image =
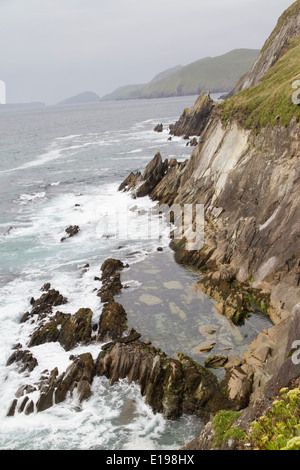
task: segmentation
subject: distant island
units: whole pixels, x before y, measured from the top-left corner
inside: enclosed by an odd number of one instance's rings
[[[90,91],[85,91],[87,92],[83,92],[59,102],[58,105],[70,105],[77,104],[92,103],[96,103],[100,101],[100,97],[95,93]]]
[[[202,91],[214,93],[222,92],[230,92],[239,78],[249,71],[256,59],[260,51],[255,49],[236,49],[223,55],[211,58],[207,57],[185,66],[178,65],[172,68],[166,70],[157,75],[147,84],[126,85],[117,89],[101,98],[102,101],[113,100],[142,99],[194,95],[199,95]]]

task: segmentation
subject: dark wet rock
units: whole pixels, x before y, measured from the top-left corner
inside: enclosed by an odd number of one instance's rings
[[[143,174],[139,172],[135,173],[131,173],[123,182],[119,187],[119,191],[130,190],[134,190],[134,197],[143,197],[150,194],[153,189],[159,182],[168,170],[168,160],[163,161],[160,153],[158,151],[154,157],[147,166]]]
[[[34,412],[34,403],[32,399],[27,405],[24,412],[26,416],[27,415],[28,415]]]
[[[187,146],[196,146],[198,143],[197,139],[195,137],[191,139],[186,145]]]
[[[102,303],[113,301],[115,295],[119,294],[123,286],[121,282],[120,271],[125,268],[125,266],[122,261],[117,259],[109,258],[105,260],[101,267],[102,275],[100,280],[102,281],[102,286],[99,290],[97,294],[101,299]]]
[[[7,361],[6,366],[10,366],[14,363],[18,363],[19,367],[19,371],[20,373],[25,372],[25,371],[30,372],[38,365],[38,361],[37,360],[29,350],[25,350],[19,349],[12,353],[12,354]]]
[[[50,290],[51,289],[51,285],[48,281],[48,283],[45,283],[40,290],[46,292]]]
[[[131,172],[125,180],[121,183],[119,187],[119,191],[125,191],[134,190],[142,180],[142,176],[140,172],[134,173],[135,172]]]
[[[72,394],[76,391],[79,403],[89,398],[91,394],[91,387],[95,371],[95,367],[93,359],[90,353],[86,353],[80,355],[74,359],[73,363],[67,368],[65,372],[60,375],[59,376],[57,368],[53,369],[48,379],[43,382],[40,389],[40,396],[36,404],[36,408],[38,412],[44,411],[52,406],[65,400],[68,394]]]
[[[202,132],[207,124],[213,109],[216,103],[211,99],[209,93],[205,96],[203,91],[202,93],[198,98],[195,103],[191,108],[186,108],[176,123],[169,126],[170,134],[176,136],[182,136],[187,139],[189,138],[189,135],[199,136]]]
[[[66,232],[68,236],[66,237],[62,237],[61,240],[62,242],[69,238],[70,238],[78,234],[80,230],[79,226],[77,225],[72,225],[65,229],[65,233]]]
[[[18,412],[20,413],[24,411],[25,407],[26,406],[28,401],[29,401],[29,397],[27,396],[25,396],[25,397],[21,402],[20,406],[18,408]]]
[[[117,343],[117,342],[126,344],[134,341],[140,338],[141,336],[141,334],[133,329],[132,327],[128,333],[128,335],[117,339],[114,341],[107,343],[102,346],[102,350],[104,351],[109,349]]]
[[[11,404],[8,410],[7,415],[9,417],[10,417],[14,416],[18,401],[17,399],[14,399]]]
[[[99,323],[99,331],[97,339],[98,341],[102,342],[114,340],[122,336],[127,327],[127,315],[122,305],[114,301],[110,301],[104,304]]]
[[[15,395],[16,398],[19,398],[23,396],[24,394],[31,393],[37,390],[37,388],[29,384],[28,384],[20,387],[17,391]]]
[[[159,124],[157,124],[154,129],[155,132],[163,132],[163,124],[161,123]]]
[[[167,170],[168,166],[168,160],[163,161],[160,153],[158,151],[152,161],[148,164],[144,172],[142,177],[143,181],[141,185],[137,188],[136,193],[136,197],[143,197],[150,194],[151,192],[159,182],[162,178]]]
[[[60,292],[54,289],[51,289],[40,297],[40,298],[31,302],[32,307],[33,307],[31,311],[24,314],[21,319],[21,323],[22,323],[37,315],[39,320],[44,318],[44,317],[52,312],[53,307],[65,304],[67,303],[67,299],[60,294]]]
[[[87,308],[81,308],[73,315],[60,312],[56,312],[55,316],[48,322],[35,330],[32,335],[29,344],[30,347],[45,343],[58,341],[63,347],[67,351],[75,347],[79,343],[88,343],[91,339],[91,334],[92,330],[91,323],[93,312]]]

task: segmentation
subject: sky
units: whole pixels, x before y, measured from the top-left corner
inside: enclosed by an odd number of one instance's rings
[[[208,56],[214,57],[239,48],[260,49],[274,28],[280,15],[294,2],[290,0],[101,0],[0,0],[0,79],[6,83],[6,99],[8,103],[15,103],[40,101],[50,105],[85,91],[93,91],[101,97],[119,87],[130,84],[147,83],[157,74],[176,65],[186,65]]]

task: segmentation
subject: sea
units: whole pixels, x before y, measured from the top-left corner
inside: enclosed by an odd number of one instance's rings
[[[190,158],[192,147],[181,137],[170,137],[168,127],[177,121],[184,108],[192,106],[196,98],[191,96],[164,99],[116,101],[66,106],[48,106],[36,109],[1,110],[0,115],[0,425],[0,450],[160,450],[179,449],[202,429],[204,423],[196,416],[182,416],[178,421],[168,421],[160,414],[155,414],[142,397],[138,386],[124,379],[111,387],[105,377],[97,377],[93,380],[91,397],[80,405],[74,395],[42,412],[26,415],[17,411],[13,417],[6,416],[17,389],[24,384],[37,384],[44,370],[58,369],[62,374],[70,363],[70,354],[57,343],[48,343],[28,348],[28,340],[35,326],[19,322],[23,314],[31,309],[30,299],[41,297],[41,287],[47,282],[69,300],[59,311],[74,314],[81,306],[93,310],[93,323],[98,324],[103,306],[97,294],[102,262],[109,257],[121,259],[128,266],[124,271],[122,281],[126,286],[119,298],[128,314],[128,324],[173,358],[182,351],[202,363],[207,356],[199,355],[197,345],[208,339],[203,332],[206,326],[214,327],[215,352],[242,353],[257,332],[269,326],[268,319],[258,315],[249,320],[246,326],[237,329],[215,311],[213,300],[204,295],[197,285],[198,274],[176,264],[170,247],[170,227],[157,215],[157,223],[149,229],[149,212],[155,213],[156,204],[147,197],[134,199],[131,193],[118,191],[119,185],[131,171],[142,171],[158,151],[164,158],[176,158],[179,162]],[[20,373],[17,364],[6,365],[15,344],[19,343],[31,352],[39,363],[33,371]],[[78,345],[71,354],[78,354],[88,351],[96,358],[101,350],[101,342],[88,346]],[[77,225],[80,229],[76,236],[62,241],[70,225]],[[163,123],[163,133],[154,132],[154,126]]]

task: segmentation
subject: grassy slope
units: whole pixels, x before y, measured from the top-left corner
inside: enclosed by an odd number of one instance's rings
[[[241,75],[248,71],[258,55],[259,50],[239,49],[217,57],[204,59],[188,65],[165,79],[151,83],[141,90],[140,97],[155,97],[200,94],[202,90],[214,92],[230,90]]]
[[[221,105],[223,112],[223,121],[226,122],[234,117],[241,121],[246,128],[250,128],[258,130],[270,123],[275,126],[279,121],[286,127],[294,116],[299,123],[300,117],[300,106],[292,103],[292,94],[296,91],[291,87],[294,81],[300,79],[300,35],[290,40],[289,45],[284,55],[270,68],[257,85],[247,89],[232,97],[225,100]]]
[[[144,85],[131,85],[120,88],[109,94],[101,98],[103,99],[126,99],[149,98],[190,95],[199,95],[202,91],[221,92],[225,92],[231,90],[239,77],[249,70],[259,54],[259,50],[247,49],[237,49],[226,54],[212,58],[205,58],[183,67],[175,67],[164,72],[155,77],[152,81]],[[159,79],[161,74],[163,78]]]

